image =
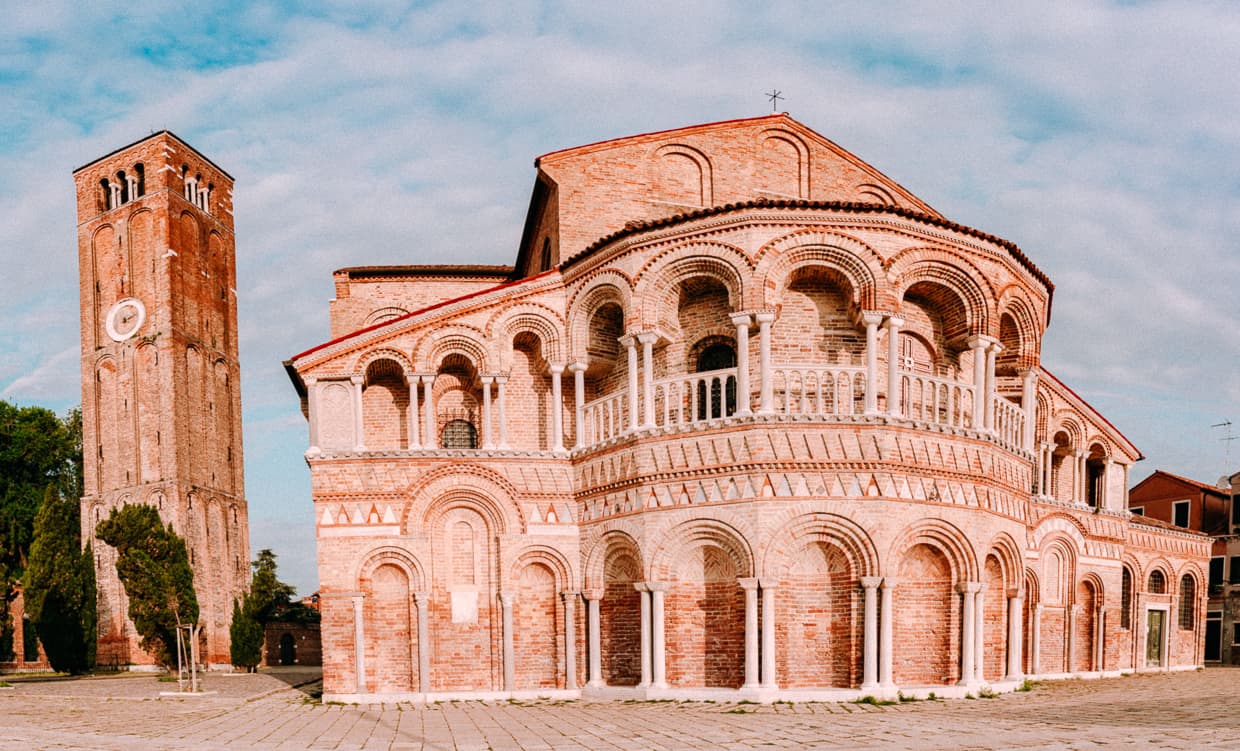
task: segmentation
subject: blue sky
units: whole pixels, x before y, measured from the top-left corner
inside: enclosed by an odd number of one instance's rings
[[[304,423],[280,361],[327,338],[332,270],[349,265],[513,260],[539,153],[611,137],[769,112],[764,90],[783,90],[782,109],[882,170],[950,218],[1017,242],[1057,285],[1043,363],[1114,422],[1149,457],[1134,469],[1134,481],[1159,468],[1211,482],[1240,466],[1240,440],[1232,444],[1229,468],[1217,423],[1231,418],[1240,436],[1240,168],[1240,6],[1229,2],[1050,2],[1032,4],[934,3],[616,3],[186,3],[38,3],[7,8],[0,38],[0,255],[0,398],[63,410],[80,402],[73,168],[157,130],[171,129],[234,175],[247,488],[253,549],[275,548],[285,577],[305,594],[317,586]]]

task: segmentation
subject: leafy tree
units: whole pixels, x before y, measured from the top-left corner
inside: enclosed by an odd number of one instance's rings
[[[246,668],[248,672],[253,672],[262,659],[262,651],[264,643],[264,627],[255,617],[248,607],[243,607],[239,601],[234,600],[232,618],[230,629],[230,658],[233,666]]]
[[[164,527],[155,508],[147,505],[126,505],[114,511],[97,525],[96,537],[117,550],[117,573],[129,599],[129,616],[141,638],[140,645],[167,666],[175,661],[176,630],[181,626],[196,623],[199,610],[193,583],[193,574],[184,540],[176,534],[171,525]]]
[[[96,601],[93,556],[90,546],[83,550],[80,543],[80,506],[76,499],[63,498],[54,485],[48,484],[34,524],[34,532],[24,579],[25,610],[34,623],[50,663],[55,670],[77,674],[88,671],[94,662]]]
[[[47,484],[54,483],[68,499],[80,498],[82,485],[81,430],[80,410],[73,410],[63,418],[58,418],[52,411],[39,407],[18,407],[0,399],[0,660],[13,658],[12,626],[9,605],[15,594],[14,583],[22,578],[33,537],[34,520]]]
[[[288,606],[295,593],[294,587],[279,580],[277,576],[276,554],[271,549],[262,549],[251,565],[253,570],[250,589],[245,605],[261,625],[273,619],[278,611]]]

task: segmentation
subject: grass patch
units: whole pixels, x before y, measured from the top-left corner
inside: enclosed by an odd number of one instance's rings
[[[922,701],[918,697],[909,695],[903,695],[902,691],[898,691],[897,698],[900,703],[908,703]]]
[[[862,704],[874,706],[890,706],[898,703],[897,701],[886,699],[880,699],[871,695],[866,695],[854,701],[855,704]]]
[[[0,681],[0,688],[12,688],[12,684],[6,681]]]
[[[723,713],[730,714],[746,714],[751,713],[751,710],[743,709],[745,708],[735,708],[727,710]]]
[[[988,687],[981,687],[978,692],[978,698],[991,699],[996,698],[1000,695]]]

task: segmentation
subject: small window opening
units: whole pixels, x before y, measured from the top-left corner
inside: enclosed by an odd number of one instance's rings
[[[697,383],[697,420],[715,419],[734,414],[736,409],[736,384],[734,376],[722,376],[709,379],[709,399],[707,395],[708,382],[704,380]],[[736,351],[729,343],[717,343],[708,346],[699,354],[696,366],[696,373],[706,373],[736,367]]]
[[[1165,575],[1159,570],[1155,570],[1150,573],[1147,587],[1149,592],[1155,594],[1164,594],[1166,589],[1166,582]]]
[[[144,166],[141,162],[134,165],[134,170],[136,181],[136,193],[135,198],[145,196],[145,181]]]
[[[477,449],[477,438],[475,426],[467,420],[456,419],[448,422],[443,429],[442,438],[442,447],[450,449]]]

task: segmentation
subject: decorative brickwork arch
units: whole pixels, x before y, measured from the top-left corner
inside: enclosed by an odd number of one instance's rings
[[[408,315],[409,311],[403,307],[395,306],[389,306],[376,309],[367,315],[364,320],[361,328],[368,328],[403,316]]]
[[[520,552],[513,563],[507,582],[502,587],[516,595],[512,613],[515,687],[519,689],[552,689],[564,687],[564,629],[563,604],[561,593],[573,589],[574,576],[569,563],[560,552],[547,545],[529,545]]]
[[[403,534],[417,534],[429,523],[433,511],[443,503],[457,501],[475,504],[480,512],[491,524],[495,534],[524,533],[526,529],[526,520],[519,504],[514,501],[519,492],[504,476],[484,466],[464,463],[449,463],[428,472],[405,492],[412,500],[402,522]]]
[[[1039,327],[1033,314],[1033,309],[1020,286],[1012,283],[1001,291],[997,305],[1000,328],[999,337],[1004,350],[999,354],[999,370],[1015,372],[1021,369],[1035,367],[1038,363],[1038,356],[1040,336]]]
[[[613,268],[601,268],[593,271],[588,275],[574,283],[575,289],[571,292],[567,308],[568,351],[570,358],[579,359],[585,356],[585,350],[589,340],[589,330],[590,320],[598,309],[607,304],[613,304],[619,307],[627,321],[632,311],[632,281],[622,272]]]
[[[757,134],[757,144],[755,164],[758,173],[754,177],[756,185],[766,185],[765,189],[759,187],[758,192],[783,198],[810,199],[810,152],[804,141],[797,134],[782,128],[767,128]],[[765,183],[763,178],[775,181]],[[770,152],[775,158],[767,157]]]
[[[366,690],[376,694],[407,693],[416,687],[417,643],[416,614],[413,610],[413,602],[410,572],[405,563],[391,556],[364,567],[358,581],[359,589],[362,593],[362,651],[366,673]]]
[[[897,205],[892,193],[887,189],[881,186],[871,183],[863,183],[857,186],[856,191],[858,198],[863,202],[876,203],[883,206],[890,207],[896,207]]]
[[[371,363],[380,360],[390,360],[396,364],[402,374],[409,374],[415,371],[407,355],[393,348],[384,346],[362,352],[356,357],[352,366],[347,369],[350,373],[364,375]]]
[[[1053,435],[1061,431],[1067,434],[1070,440],[1069,447],[1076,448],[1084,445],[1084,437],[1085,433],[1076,411],[1071,409],[1061,409],[1055,413],[1052,419],[1050,434]]]
[[[1076,578],[1078,552],[1081,548],[1071,536],[1055,530],[1040,542],[1041,587],[1040,592],[1042,611],[1040,622],[1040,646],[1039,665],[1042,672],[1060,673],[1072,670],[1069,658],[1073,651],[1070,643],[1075,637],[1069,628],[1072,623],[1071,613],[1078,595],[1075,584]]]
[[[986,547],[988,556],[994,556],[1002,568],[1003,577],[1001,583],[1004,589],[1020,589],[1024,578],[1023,555],[1018,545],[1012,536],[1006,532],[998,532]]]
[[[713,171],[710,159],[702,152],[687,144],[664,144],[655,150],[649,162],[650,170],[649,182],[652,200],[679,205],[704,207],[713,205]]]
[[[634,316],[635,322],[647,328],[663,325],[675,330],[676,301],[673,295],[682,283],[696,277],[709,277],[727,289],[729,310],[741,310],[750,293],[745,281],[753,273],[749,260],[741,249],[728,244],[699,242],[671,247],[651,258],[637,276],[634,297],[638,307]]]
[[[566,328],[558,314],[550,308],[534,303],[524,303],[513,307],[500,310],[487,322],[486,336],[499,347],[498,358],[500,370],[508,370],[511,366],[511,353],[513,339],[522,333],[534,336],[540,341],[543,357],[548,362],[564,362],[565,353],[561,332]]]
[[[444,359],[452,355],[459,355],[470,361],[479,372],[490,372],[491,367],[485,334],[477,328],[454,323],[431,329],[414,347],[414,362],[418,364],[420,370],[433,372],[439,369]]]
[[[796,269],[806,266],[823,266],[835,271],[849,282],[852,302],[862,310],[878,307],[880,294],[876,279],[884,278],[881,257],[869,246],[857,239],[841,234],[814,229],[795,232],[776,239],[763,246],[756,255],[753,289],[763,297],[758,307],[776,307],[791,275]],[[767,283],[773,283],[775,288],[768,288]]]
[[[977,558],[972,545],[968,538],[959,528],[947,521],[936,519],[924,519],[910,525],[894,540],[889,549],[885,570],[890,571],[908,550],[915,545],[927,544],[939,549],[951,565],[952,583],[977,580],[979,569]]]
[[[426,585],[425,568],[413,553],[404,548],[388,545],[384,545],[373,549],[364,555],[360,557],[360,563],[353,577],[357,587],[361,588],[363,579],[373,574],[374,570],[383,565],[392,565],[401,569],[407,575],[412,591],[421,591]]]
[[[972,335],[993,335],[991,329],[991,304],[995,296],[984,274],[961,258],[933,249],[921,247],[903,250],[890,261],[890,275],[898,280],[895,298],[902,302],[910,288],[920,284],[931,284],[951,291],[959,300],[963,307],[965,318],[965,329],[959,337],[952,335],[952,339],[962,339]]]
[[[1026,567],[1023,573],[1024,589],[1025,595],[1022,614],[1023,622],[1022,636],[1023,640],[1022,654],[1023,660],[1022,668],[1025,673],[1031,675],[1040,672],[1040,665],[1036,671],[1037,660],[1034,649],[1036,642],[1034,637],[1035,621],[1035,613],[1039,612],[1040,592],[1040,585],[1038,575],[1033,567]]]
[[[864,633],[864,617],[860,578],[878,574],[878,555],[866,531],[848,518],[824,512],[809,512],[793,518],[772,536],[764,552],[761,579],[763,586],[774,585],[776,643],[780,645],[776,655],[776,680],[782,688],[859,686]]]
[[[1160,557],[1150,562],[1144,573],[1142,586],[1142,590],[1149,594],[1172,594],[1173,582],[1170,574],[1173,568],[1167,559]]]
[[[633,585],[643,581],[643,561],[638,542],[625,531],[612,529],[604,533],[589,550],[586,567],[588,585],[595,595],[603,595],[599,603],[600,623],[600,662],[604,681],[611,686],[636,686],[641,676],[640,610],[642,597]]]
[[[1101,578],[1092,572],[1084,575],[1076,584],[1073,602],[1072,664],[1069,669],[1073,671],[1086,672],[1101,669],[1098,652],[1099,644],[1096,635],[1097,620],[1100,616],[1099,611],[1105,601],[1105,595]]]

